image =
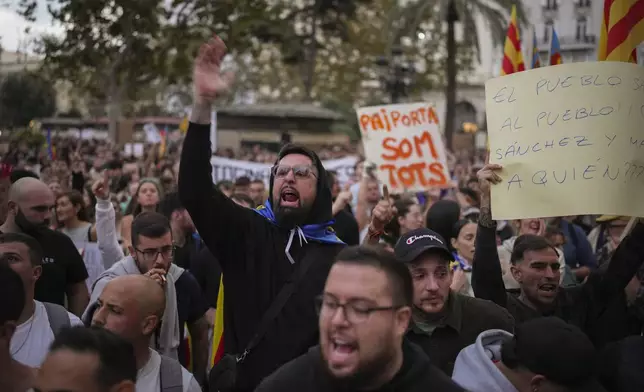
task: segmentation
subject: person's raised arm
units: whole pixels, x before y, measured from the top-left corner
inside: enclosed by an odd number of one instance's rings
[[[231,249],[232,244],[239,243],[241,237],[248,232],[254,212],[236,204],[214,186],[212,177],[210,131],[211,113],[214,99],[229,88],[230,78],[220,74],[220,65],[227,49],[220,38],[216,36],[202,47],[194,65],[194,102],[189,125],[182,149],[178,187],[180,200],[190,214],[201,237],[214,256],[221,261],[230,259],[224,252]]]
[[[92,191],[96,197],[97,201],[95,208],[95,214],[96,222],[95,226],[97,242],[101,254],[104,267],[108,269],[115,263],[125,257],[122,249],[118,242],[116,231],[116,220],[114,208],[110,200],[109,185],[107,174],[104,174],[104,178],[94,183],[92,187]]]
[[[589,282],[599,282],[599,288],[602,297],[610,296],[623,291],[639,269],[644,261],[644,224],[640,218],[630,224],[632,230],[621,242],[611,257],[610,263],[602,279],[598,280],[589,279]]]
[[[492,184],[497,184],[502,180],[495,171],[501,170],[501,165],[488,164],[477,173],[481,191],[481,210],[477,231],[473,261],[472,277],[471,282],[475,297],[489,300],[503,307],[507,306],[507,295],[502,275],[502,270],[498,254],[496,242],[496,221],[492,220],[490,190]]]

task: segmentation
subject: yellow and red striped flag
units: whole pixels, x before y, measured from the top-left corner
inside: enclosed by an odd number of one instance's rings
[[[506,75],[526,70],[521,49],[521,42],[517,20],[516,7],[514,4],[512,8],[511,18],[507,33],[504,49],[504,55],[502,64],[501,75]]]
[[[210,362],[210,368],[212,368],[222,357],[224,353],[224,291],[223,274],[220,279],[220,284],[218,294],[216,311],[213,335],[212,348]]]
[[[605,0],[602,26],[598,52],[598,60],[603,61],[608,61],[637,62],[637,46],[641,44],[644,40],[644,0]]]

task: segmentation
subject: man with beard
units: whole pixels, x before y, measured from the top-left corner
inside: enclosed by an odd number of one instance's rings
[[[511,265],[510,260],[513,248],[517,238],[522,235],[529,234],[534,235],[545,236],[547,227],[544,219],[523,219],[515,221],[518,228],[518,234],[504,241],[498,248],[498,253],[503,272],[503,279],[507,290],[519,290],[519,283],[514,279],[510,270]],[[559,251],[559,256],[560,271],[563,282],[566,272],[566,264],[563,252]]]
[[[317,318],[312,303],[321,292],[333,258],[345,246],[330,228],[332,218],[331,197],[325,170],[318,156],[312,150],[290,144],[283,148],[271,172],[268,201],[254,211],[238,205],[212,186],[212,168],[210,164],[210,122],[213,100],[229,87],[230,80],[220,74],[219,68],[226,49],[222,40],[215,37],[203,46],[196,61],[194,73],[195,95],[190,125],[184,142],[180,167],[179,192],[183,204],[188,210],[203,241],[220,263],[224,281],[224,351],[227,355],[218,367],[211,372],[210,380],[218,390],[250,391],[264,378],[283,364],[304,353],[318,341]],[[227,366],[236,366],[236,381],[223,378]]]
[[[537,317],[553,315],[581,328],[597,346],[606,343],[604,336],[610,336],[615,339],[623,338],[622,326],[608,324],[604,315],[623,294],[625,288],[644,262],[644,224],[640,221],[614,252],[609,266],[605,273],[599,274],[593,271],[584,285],[569,287],[560,287],[560,262],[558,250],[542,236],[525,234],[516,240],[511,255],[511,273],[520,286],[520,294],[516,295],[506,292],[502,276],[502,271],[497,252],[495,234],[496,222],[492,220],[490,190],[492,184],[498,184],[502,181],[497,172],[503,168],[499,165],[489,163],[478,174],[482,193],[481,202],[481,214],[477,234],[472,276],[472,286],[477,297],[490,300],[508,309],[518,324]]]
[[[264,380],[255,392],[301,391],[316,392],[346,391],[401,392],[431,391],[436,392],[463,391],[431,364],[429,359],[420,348],[404,339],[412,315],[413,288],[411,278],[406,266],[396,260],[390,252],[377,247],[350,247],[340,252],[329,273],[323,293],[316,301],[319,314],[320,345],[311,349],[308,353],[292,361]]]
[[[39,301],[53,303],[64,306],[66,296],[70,312],[80,316],[90,300],[85,281],[88,275],[85,265],[79,251],[68,236],[50,229],[49,224],[54,203],[54,196],[48,186],[39,180],[29,177],[25,177],[15,182],[10,188],[8,203],[9,210],[6,221],[0,228],[0,233],[23,233],[35,238],[43,249],[42,273],[36,284],[35,291],[35,299]]]

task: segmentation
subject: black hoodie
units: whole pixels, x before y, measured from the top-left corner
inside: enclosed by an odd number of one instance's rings
[[[282,287],[291,276],[294,268],[284,253],[290,231],[278,227],[256,212],[237,205],[212,185],[212,175],[209,125],[190,124],[183,144],[179,180],[179,193],[182,203],[190,214],[203,241],[220,263],[224,282],[224,344],[226,353],[236,354],[241,353],[254,334],[262,317]],[[318,320],[314,306],[314,298],[322,292],[332,261],[343,245],[325,244],[309,240],[301,244],[296,238],[289,251],[297,266],[305,254],[313,254],[316,259],[309,268],[305,276],[260,343],[238,368],[237,391],[251,391],[263,379],[283,364],[303,354],[318,342]],[[294,146],[289,146],[280,153],[280,159],[287,154],[300,153],[311,157],[319,172],[316,199],[306,223],[323,223],[331,219],[331,194],[321,161],[313,151]],[[271,175],[271,189],[274,180]]]
[[[319,347],[314,347],[307,354],[296,359],[285,365],[269,377],[265,379],[255,392],[272,392],[295,391],[318,392],[355,392],[355,388],[344,387],[338,381],[334,381],[324,367]],[[392,380],[377,389],[369,390],[371,392],[459,392],[464,390],[456,384],[447,376],[431,364],[426,354],[417,346],[410,342],[404,341],[403,346],[403,365],[399,371]]]

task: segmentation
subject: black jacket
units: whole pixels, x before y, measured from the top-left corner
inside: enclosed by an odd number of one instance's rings
[[[490,300],[508,309],[518,324],[533,318],[544,316],[556,316],[582,329],[591,339],[596,346],[600,347],[607,343],[606,336],[610,336],[612,340],[618,340],[627,336],[628,332],[623,325],[615,325],[608,318],[623,295],[623,291],[644,261],[644,224],[638,223],[631,232],[621,243],[612,256],[611,263],[604,274],[592,272],[585,284],[560,289],[553,309],[547,313],[541,313],[525,304],[514,295],[506,292],[502,277],[502,271],[497,251],[495,228],[489,228],[479,224],[476,240],[476,250],[473,263],[472,284],[476,297]]]
[[[607,390],[613,392],[627,392],[644,391],[644,373],[642,370],[644,367],[644,337],[640,336],[632,336],[621,341],[610,344],[601,352],[600,359],[597,364],[596,369],[599,379]]]
[[[212,185],[212,175],[209,125],[202,125],[190,123],[182,151],[179,181],[179,193],[182,203],[188,210],[202,239],[219,263],[223,274],[224,290],[224,352],[234,354],[241,353],[254,335],[264,313],[305,255],[316,257],[305,276],[260,343],[238,368],[236,391],[251,391],[263,379],[285,363],[303,354],[318,342],[318,320],[314,305],[314,298],[322,292],[333,258],[345,245],[325,244],[309,240],[307,244],[294,239],[290,252],[296,264],[291,264],[285,255],[285,248],[289,235],[289,231],[276,226],[254,211],[237,205]],[[319,174],[318,179],[317,196],[306,223],[322,223],[331,220],[331,194],[321,162],[314,152],[297,148],[281,152],[280,157],[292,153],[302,153],[310,156],[317,166]],[[271,188],[274,180],[271,175]]]
[[[446,312],[438,327],[432,332],[431,336],[424,332],[413,323],[410,327],[407,336],[410,341],[420,346],[429,357],[433,364],[451,377],[456,358],[462,349],[474,343],[482,332],[493,329],[499,329],[514,333],[514,320],[507,310],[490,301],[474,298],[451,292],[448,302],[445,306]]]
[[[295,391],[318,392],[352,392],[356,389],[341,386],[343,385],[337,381],[333,380],[324,367],[319,347],[315,347],[306,354],[290,362],[265,379],[255,392],[274,392]],[[439,370],[431,364],[429,359],[419,347],[409,342],[403,342],[403,364],[400,370],[392,380],[381,387],[369,392],[458,392],[465,391]]]

